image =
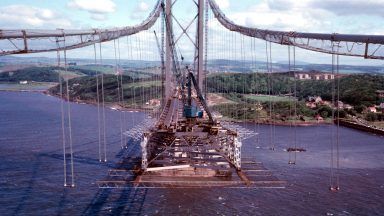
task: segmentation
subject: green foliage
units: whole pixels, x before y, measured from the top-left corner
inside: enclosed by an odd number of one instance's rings
[[[161,98],[161,87],[160,82],[149,81],[145,79],[143,80],[134,80],[129,76],[123,75],[122,78],[124,102],[127,104],[143,104],[149,100],[155,98]],[[72,99],[90,101],[97,101],[97,82],[96,77],[84,76],[85,77],[80,77],[69,80],[68,84],[69,86],[70,98]],[[103,79],[104,93],[105,102],[118,102],[120,94],[119,93],[117,75],[103,75]],[[52,88],[49,91],[54,94],[60,94],[60,85]],[[101,82],[101,76],[98,77],[99,87],[99,92],[100,100],[102,95]],[[66,85],[64,81],[63,86],[63,93],[66,98]]]
[[[343,118],[345,118],[347,114],[348,113],[344,110],[340,110],[337,112],[335,112],[336,117]]]
[[[0,82],[17,82],[27,80],[27,81],[44,82],[58,82],[59,78],[59,74],[55,71],[59,69],[58,67],[30,67],[28,68],[21,69],[13,72],[6,72],[0,73]]]
[[[356,112],[361,114],[367,107],[364,105],[359,104],[361,105],[357,105],[353,108],[357,111]]]
[[[331,117],[332,115],[332,110],[329,106],[325,106],[323,105],[319,107],[318,106],[317,112],[320,116],[324,118]]]
[[[365,115],[365,119],[368,121],[377,121],[378,119],[378,117],[376,113],[368,113]]]
[[[261,107],[263,109],[256,109],[260,107],[257,102],[250,103],[244,101],[234,104],[225,104],[217,105],[213,106],[213,109],[219,112],[223,115],[230,118],[240,120],[253,120],[257,118],[267,118],[271,112],[272,118],[284,121],[290,119],[295,118],[295,113],[297,117],[300,116],[313,117],[316,112],[305,106],[305,102],[300,102],[290,101],[279,101],[271,103],[267,102],[262,102]],[[296,113],[294,108],[296,104]]]
[[[256,107],[254,104],[242,103],[238,103],[234,104],[222,104],[213,106],[212,109],[217,111],[223,115],[223,116],[238,120],[256,120],[254,119],[265,117],[265,112],[256,109]]]
[[[346,114],[353,115],[351,116],[356,116],[357,112],[355,109],[345,109],[344,112],[345,110]]]
[[[384,89],[384,75],[360,74],[342,76],[341,78],[334,80],[296,80],[296,93],[299,100],[301,100],[310,96],[320,96],[325,100],[332,100],[332,87],[335,86],[335,92],[337,92],[337,83],[339,83],[340,93],[340,100],[346,103],[356,106],[360,105],[369,106],[378,103],[379,99],[374,91]],[[279,73],[270,74],[264,73],[227,73],[223,74],[215,74],[208,77],[207,81],[208,91],[211,92],[252,94],[270,94],[275,95],[288,94],[294,92],[295,79],[291,75]]]

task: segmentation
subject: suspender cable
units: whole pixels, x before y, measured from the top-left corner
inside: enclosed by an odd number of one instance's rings
[[[122,149],[126,144],[127,143],[126,136],[124,136],[123,132],[126,131],[126,117],[125,106],[124,93],[123,78],[124,70],[121,65],[121,60],[120,43],[120,38],[117,40],[118,44],[118,60],[120,68],[120,77],[121,99],[121,105],[123,109],[122,113],[123,115],[121,136],[123,136],[123,142]]]
[[[117,53],[116,40],[114,40],[114,48],[115,66],[115,73],[117,84],[117,102],[121,108],[123,108],[120,97],[121,96],[120,91],[120,78],[119,80],[120,72],[120,66],[117,57]],[[122,149],[124,147],[123,142],[123,118],[122,114],[123,110],[121,110],[119,111],[120,119],[119,117],[120,123],[120,145]]]
[[[269,140],[269,148],[274,151],[272,138],[273,134],[273,126],[274,122],[271,120],[273,119],[272,114],[272,100],[271,96],[272,92],[271,90],[272,82],[271,71],[270,66],[271,66],[269,62],[270,62],[270,53],[269,55],[270,50],[268,48],[268,44],[267,40],[265,43],[266,57],[266,64],[268,76],[268,85],[267,89],[269,101],[269,112],[270,124],[269,129],[270,127]]]
[[[130,92],[131,109],[133,109],[135,108],[134,93],[135,93],[134,88],[134,80],[135,78],[133,74],[134,74],[132,70],[133,55],[132,48],[132,41],[131,37],[133,37],[134,36],[128,37],[127,35],[127,52],[129,61],[129,65],[130,75],[129,75],[131,79]],[[133,125],[135,125],[135,115],[133,115],[132,120]]]
[[[72,134],[71,115],[70,99],[69,88],[69,78],[66,82],[67,103],[68,121],[68,125],[69,141],[70,153],[71,171],[71,187],[73,187],[75,186],[74,179],[74,173],[73,154],[73,147]],[[67,67],[67,63],[66,48],[64,48],[64,65],[65,73],[68,74]],[[64,36],[64,47],[66,47],[66,42],[65,33]]]
[[[241,61],[242,69],[246,68],[245,67],[244,62],[245,59],[244,54],[244,35],[241,34],[240,37],[240,45]],[[241,73],[242,81],[243,81],[242,90],[243,97],[245,97],[245,89],[246,81],[245,83],[246,74],[243,70],[243,73]],[[243,120],[245,121],[245,125],[247,125],[247,118],[246,111],[247,113],[247,108],[246,106],[242,109],[244,109]]]
[[[289,85],[290,104],[289,105],[289,116],[290,123],[289,125],[291,133],[292,131],[292,113],[293,99],[292,94],[293,94],[291,85],[290,87]],[[290,45],[287,46],[288,50],[288,76],[290,75],[291,71],[291,52]],[[288,151],[289,161],[288,159],[288,164],[294,164],[292,160],[291,159],[291,151]],[[292,136],[292,132],[291,135],[291,143],[294,138]],[[292,142],[288,147],[288,148],[292,146]]]
[[[297,87],[296,70],[296,48],[294,45],[293,50],[293,61],[294,79],[294,96],[295,100],[294,105],[294,116],[295,114],[294,123],[294,144],[296,149],[297,147],[297,107],[298,103],[297,96]],[[294,161],[296,164],[297,155],[297,151],[294,151]]]
[[[140,37],[136,36],[136,40],[137,46],[139,48],[137,48],[139,60],[137,61],[141,62],[142,58],[141,48]],[[143,81],[142,79],[140,85],[141,95],[140,100],[141,104],[141,108],[144,108],[144,104],[145,104],[144,99],[143,82],[142,81]],[[146,113],[146,110],[144,109],[144,113]],[[140,68],[141,71],[144,68]]]
[[[62,139],[63,153],[63,163],[64,173],[63,171],[64,177],[64,187],[67,187],[67,168],[66,149],[66,139],[65,126],[64,111],[64,107],[63,88],[62,77],[60,71],[58,74],[59,78],[60,94],[60,100],[61,120]],[[60,64],[60,51],[57,51],[58,62],[58,66],[62,66]],[[57,45],[59,49],[59,42],[57,39]]]
[[[331,191],[335,191],[336,189],[334,186],[334,131],[333,127],[330,127],[331,133],[331,140],[330,138],[331,144],[331,151],[330,170],[330,180],[329,184],[330,184],[329,188]],[[332,104],[335,105],[335,80],[333,80],[332,83],[331,91],[332,97]],[[336,55],[332,54],[332,76],[334,76],[334,75],[335,67],[334,69],[335,63],[335,56]],[[332,107],[332,116],[331,120],[334,121],[335,113],[334,109]],[[332,42],[332,52],[334,49],[334,42]]]
[[[336,145],[336,190],[340,190],[339,168],[340,168],[339,154],[340,136],[340,130],[339,132],[340,125],[340,121],[339,104],[337,104],[337,126]],[[337,75],[337,100],[339,103],[340,99],[340,85],[339,66],[339,56],[341,55],[337,55],[336,63],[337,65],[336,69]],[[339,45],[338,47],[338,52],[339,50]],[[335,77],[334,78],[335,80]]]
[[[103,144],[104,162],[107,162],[106,149],[106,142],[107,144],[106,137],[106,129],[105,112],[105,102],[104,85],[104,75],[101,71],[101,78],[102,102],[102,116],[103,134]],[[100,42],[99,45],[99,52],[100,62],[100,66],[102,66],[102,47]]]
[[[275,150],[275,134],[276,134],[275,130],[276,130],[274,108],[275,104],[276,103],[271,100],[272,118],[272,130],[273,128],[272,135],[272,149],[270,150]],[[274,96],[274,92],[273,77],[273,67],[272,62],[273,64],[272,57],[272,50],[271,48],[272,44],[273,43],[269,42],[269,54],[270,56],[269,61],[270,65],[271,83],[271,96]]]
[[[101,163],[101,130],[100,113],[100,103],[99,86],[99,70],[96,70],[96,92],[97,110],[97,115],[98,133],[98,150],[99,160]],[[94,57],[95,65],[97,65],[97,53],[96,44],[93,44],[94,48]]]
[[[254,70],[255,70],[253,75],[254,75],[253,79],[254,79],[255,87],[254,94],[255,92],[256,96],[259,94],[259,88],[260,82],[258,82],[258,72],[256,60],[257,60],[256,53],[256,43],[255,38],[251,38],[252,56],[252,66]],[[259,102],[255,96],[256,100],[254,102],[256,114],[256,125],[255,129],[256,139],[256,143],[257,147],[259,146],[260,142],[260,133],[259,135],[260,130],[259,107]]]
[[[204,34],[204,68],[203,66],[204,74],[204,96],[206,101],[208,101],[207,95],[208,97],[207,90],[207,67],[208,59],[207,61],[208,51],[208,29],[209,11],[209,6],[208,1],[205,1],[205,6],[204,4],[205,10],[205,20],[204,27],[205,25]]]
[[[297,116],[297,102],[298,104],[297,95],[297,90],[296,69],[296,51],[294,46],[292,47],[293,55],[293,70],[291,67],[291,50],[289,45],[288,47],[289,56],[288,54],[289,62],[289,74],[292,70],[293,72],[293,80],[294,78],[293,85],[293,98],[292,95],[292,90],[290,90],[291,97],[290,104],[290,115],[292,118],[292,112],[291,108],[293,103],[293,108],[294,112],[293,115],[293,119],[291,119],[290,128],[292,128],[292,121],[293,123],[293,131],[294,129],[293,138],[293,145],[294,147],[293,152],[294,157],[292,161],[292,154],[290,151],[289,154],[289,160],[288,164],[296,164],[297,154],[297,122],[296,124]]]

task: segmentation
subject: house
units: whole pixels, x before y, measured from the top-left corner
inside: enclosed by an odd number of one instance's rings
[[[309,96],[308,99],[309,102],[313,102],[317,104],[320,103],[322,103],[323,102],[321,97],[319,96]]]
[[[323,79],[326,80],[331,80],[335,78],[335,75],[333,74],[332,74],[327,73],[323,74]]]
[[[322,98],[319,96],[315,96],[315,103],[321,103],[322,102]]]
[[[367,113],[371,112],[372,113],[376,113],[377,111],[375,106],[371,106],[373,107],[368,107],[366,110]]]
[[[325,73],[318,71],[312,70],[306,73],[303,72],[295,73],[295,78],[299,79],[300,80],[330,80],[335,79],[335,75],[330,73]]]
[[[317,107],[316,103],[312,102],[306,102],[306,106],[309,108],[313,109]]]
[[[335,105],[337,108],[342,109],[344,108],[344,103],[341,101],[337,101]]]
[[[154,106],[160,106],[160,100],[158,99],[150,99],[148,103],[147,101],[147,105]]]
[[[343,108],[347,110],[349,110],[353,109],[353,106],[352,106],[348,104],[344,103],[344,107]]]
[[[322,74],[313,74],[312,77],[313,80],[320,80],[322,76],[320,75]]]
[[[315,119],[319,122],[324,120],[323,117],[321,117],[318,113],[315,117]]]
[[[297,73],[295,74],[295,78],[296,78],[300,80],[302,80],[311,79],[310,75],[307,73]]]

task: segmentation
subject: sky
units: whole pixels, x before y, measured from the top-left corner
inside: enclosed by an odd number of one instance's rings
[[[237,24],[265,29],[289,31],[355,34],[367,34],[384,35],[384,0],[263,0],[216,0],[219,6],[227,16]],[[18,29],[22,28],[33,29],[54,29],[58,28],[69,29],[108,28],[134,25],[140,23],[149,13],[157,2],[154,0],[34,0],[0,0],[0,29]],[[183,25],[189,24],[191,10],[194,6],[193,0],[176,0],[174,13]],[[317,61],[316,55],[308,59],[308,55],[303,55],[307,61]],[[354,61],[347,58],[347,62]]]

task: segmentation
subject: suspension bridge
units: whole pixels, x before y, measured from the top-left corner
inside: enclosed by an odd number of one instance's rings
[[[250,53],[252,80],[244,80],[242,91],[246,91],[248,81],[257,83],[260,70],[268,74],[268,91],[270,96],[274,95],[272,78],[273,62],[272,46],[287,47],[288,72],[296,73],[296,48],[332,55],[332,74],[339,74],[339,56],[349,56],[367,59],[384,59],[384,36],[376,35],[359,35],[289,32],[252,28],[236,24],[225,15],[214,0],[195,0],[196,13],[192,14],[189,22],[183,24],[173,11],[180,1],[158,0],[148,17],[138,25],[117,28],[80,30],[30,30],[26,29],[12,30],[0,30],[1,55],[29,54],[45,52],[56,52],[58,65],[68,72],[68,56],[72,52],[85,50],[92,53],[95,65],[103,65],[104,44],[113,43],[115,62],[114,67],[117,85],[116,102],[123,106],[127,103],[121,64],[122,58],[156,62],[154,67],[150,67],[150,82],[161,82],[161,87],[152,92],[147,100],[158,98],[161,102],[159,106],[148,111],[150,118],[130,130],[124,127],[126,119],[121,113],[120,132],[120,142],[122,149],[133,143],[141,146],[141,159],[123,158],[122,164],[135,162],[136,166],[124,166],[111,170],[107,179],[97,182],[100,188],[129,187],[223,187],[284,187],[285,183],[277,178],[259,162],[248,159],[246,153],[241,152],[242,141],[252,136],[258,135],[258,131],[253,131],[229,121],[222,120],[219,113],[209,106],[209,87],[206,81],[207,74],[215,72],[209,66],[208,60],[232,59],[246,61],[245,53]],[[61,117],[64,170],[64,186],[75,186],[74,172],[72,130],[70,101],[72,100],[69,84],[60,77]],[[96,98],[98,117],[98,136],[99,162],[106,162],[107,141],[105,122],[105,74],[97,72],[96,77]],[[332,143],[330,190],[339,190],[338,170],[339,166],[338,133]],[[298,146],[295,132],[288,164],[295,164]],[[338,84],[333,82],[332,102],[338,101]],[[225,83],[217,84],[220,93],[227,94],[229,88]],[[266,64],[261,70],[256,60],[257,56],[264,56]],[[270,149],[274,151],[274,127],[271,123]],[[290,93],[292,102],[296,97],[296,81]],[[338,126],[338,109],[331,113]],[[269,114],[273,122],[273,105],[270,100]],[[224,63],[221,72],[225,73],[229,70]],[[189,44],[193,51],[182,50]],[[185,58],[184,51],[190,53],[190,59]],[[293,118],[297,118],[295,102]],[[291,125],[296,126],[296,119]]]

